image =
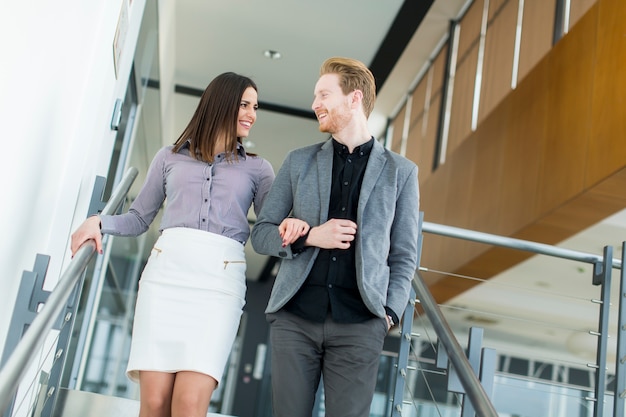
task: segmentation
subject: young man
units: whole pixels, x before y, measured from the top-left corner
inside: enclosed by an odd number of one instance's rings
[[[407,159],[384,148],[369,132],[367,122],[375,101],[375,81],[369,69],[357,60],[336,57],[324,61],[314,92],[313,108],[318,118],[320,130],[332,136],[327,141],[292,151],[287,156],[277,176],[251,234],[251,242],[256,252],[281,258],[281,263],[266,311],[270,325],[271,369],[275,417],[310,417],[320,379],[323,374],[326,416],[368,417],[376,383],[379,359],[387,331],[397,323],[408,302],[411,280],[417,267],[419,202],[417,166]]]

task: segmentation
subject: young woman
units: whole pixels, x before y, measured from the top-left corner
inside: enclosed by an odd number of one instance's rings
[[[102,252],[101,235],[136,236],[145,232],[162,206],[164,210],[160,227],[161,234],[154,246],[140,280],[127,375],[140,384],[140,417],[206,416],[212,394],[219,383],[237,332],[245,300],[245,270],[244,245],[250,234],[247,213],[252,204],[257,215],[274,179],[273,169],[267,161],[255,155],[246,153],[241,138],[247,137],[255,121],[258,106],[257,87],[250,78],[229,72],[218,76],[208,85],[192,118],[174,145],[162,147],[154,157],[141,190],[127,213],[113,216],[91,216],[72,235],[71,250],[73,255],[86,240],[95,239],[97,251]]]

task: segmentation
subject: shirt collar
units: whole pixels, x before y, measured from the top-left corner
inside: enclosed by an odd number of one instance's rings
[[[369,155],[373,147],[374,137],[371,137],[368,141],[354,148],[354,149],[351,155],[356,156],[365,156]],[[332,143],[335,151],[340,155],[346,156],[350,155],[348,147],[340,143],[333,138],[332,139]]]
[[[247,156],[247,154],[244,147],[241,143],[238,142],[236,152],[238,157],[240,157],[245,160]],[[223,152],[215,156],[215,160],[216,162],[221,161],[225,159],[226,154],[227,153]],[[179,151],[185,149],[189,150],[190,144],[190,139],[187,139]]]

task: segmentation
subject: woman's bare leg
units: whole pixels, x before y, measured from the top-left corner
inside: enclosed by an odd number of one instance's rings
[[[210,402],[211,397],[217,385],[216,380],[205,374],[188,371],[181,371],[176,374],[174,385],[172,400],[172,417],[206,417]]]
[[[140,410],[139,417],[171,417],[171,411],[173,388],[174,388],[175,374],[171,373],[148,371],[139,371],[140,397]]]

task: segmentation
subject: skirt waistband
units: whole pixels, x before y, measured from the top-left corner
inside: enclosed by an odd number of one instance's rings
[[[204,245],[216,245],[225,246],[234,249],[243,249],[242,243],[230,238],[214,233],[196,229],[183,227],[174,227],[163,230],[162,235],[177,239],[193,240]]]

